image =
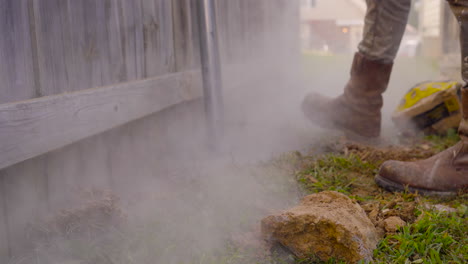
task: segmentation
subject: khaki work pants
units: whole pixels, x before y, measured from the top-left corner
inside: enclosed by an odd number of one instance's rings
[[[364,27],[363,38],[358,47],[360,52],[370,59],[386,62],[392,62],[396,55],[402,39],[406,26],[411,5],[411,0],[367,0],[367,12],[365,18],[365,23]],[[468,0],[447,0],[455,16],[459,22],[461,27],[460,39],[462,55],[462,76],[465,83],[468,83]]]

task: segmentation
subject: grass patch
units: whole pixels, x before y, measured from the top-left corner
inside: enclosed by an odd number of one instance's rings
[[[363,182],[362,178],[372,175],[376,172],[377,168],[375,165],[361,160],[361,158],[356,155],[348,155],[350,156],[332,154],[328,154],[322,157],[321,157],[309,164],[307,164],[305,168],[297,173],[297,179],[308,193],[314,193],[329,190],[337,191],[346,194],[351,194],[354,188],[358,186]]]
[[[423,211],[419,220],[412,224],[402,228],[399,233],[388,236],[381,241],[374,255],[375,263],[465,263],[468,258],[468,247],[467,228],[468,222],[465,213],[439,213],[431,211]]]
[[[464,263],[468,257],[468,234],[467,207],[468,195],[460,195],[454,198],[445,198],[423,197],[406,192],[400,193],[390,193],[383,191],[375,185],[373,179],[383,161],[391,159],[396,159],[410,161],[426,158],[457,143],[459,139],[456,130],[451,130],[447,135],[437,136],[428,136],[404,147],[376,148],[345,143],[341,148],[332,148],[333,152],[303,158],[304,162],[296,175],[298,181],[308,194],[328,190],[338,191],[347,195],[361,204],[368,214],[375,210],[380,211],[373,220],[377,222],[391,215],[397,215],[409,224],[395,233],[388,233],[380,243],[374,253],[374,263]],[[438,212],[431,207],[435,204],[459,209],[457,213],[446,213]],[[334,260],[322,262],[312,257],[298,260],[295,263],[345,263]]]

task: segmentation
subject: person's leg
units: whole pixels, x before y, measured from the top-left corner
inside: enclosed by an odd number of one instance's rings
[[[406,28],[409,14],[411,7],[411,0],[388,0],[384,1],[380,0],[367,0],[367,10],[365,18],[365,23],[364,27],[363,38],[358,46],[358,51],[370,60],[383,62],[384,63],[392,63],[396,56],[404,33]]]
[[[363,38],[354,57],[350,73],[351,77],[344,89],[344,93],[339,97],[332,99],[313,93],[306,96],[302,104],[302,109],[305,115],[313,122],[325,127],[336,128],[351,132],[355,134],[370,138],[378,137],[380,133],[381,121],[381,110],[383,103],[382,93],[386,90],[390,76],[394,59],[397,53],[406,25],[411,5],[411,0],[367,0],[368,9],[366,14]]]
[[[381,165],[379,173],[376,177],[377,184],[390,191],[403,191],[407,189],[427,195],[454,195],[460,192],[468,192],[468,82],[468,0],[448,0],[455,15],[459,22],[460,28],[460,37],[462,61],[462,75],[465,85],[460,91],[460,100],[462,111],[462,120],[459,129],[459,133],[461,140],[458,144],[426,160],[411,162],[388,161]]]

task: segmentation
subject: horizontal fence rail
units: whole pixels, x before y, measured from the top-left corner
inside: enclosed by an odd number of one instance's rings
[[[0,169],[48,152],[131,121],[162,110],[173,105],[201,97],[202,93],[201,73],[193,71],[172,74],[144,80],[85,90],[77,92],[39,98],[26,101],[0,105],[0,157]]]

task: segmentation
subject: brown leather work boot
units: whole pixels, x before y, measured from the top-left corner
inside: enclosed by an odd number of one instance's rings
[[[389,80],[393,63],[384,63],[367,59],[363,54],[357,52],[355,54],[350,74],[350,79],[344,89],[344,93],[336,98],[331,99],[315,93],[308,94],[303,101],[302,106],[302,110],[307,118],[313,122],[323,127],[342,130],[346,132],[351,132],[351,136],[358,135],[367,138],[375,138],[380,136],[381,122],[381,110],[383,103],[382,93],[386,90]]]
[[[461,140],[458,144],[428,159],[420,161],[412,162],[388,161],[382,164],[379,173],[375,179],[377,184],[387,190],[392,191],[402,191],[407,190],[425,195],[451,196],[468,191],[468,89],[461,89],[461,99],[463,119],[459,129]]]
[[[375,178],[377,184],[382,187],[390,191],[402,191],[406,188],[410,191],[417,191],[422,194],[427,195],[452,196],[460,192],[467,192],[468,188],[468,89],[465,84],[465,88],[461,89],[460,96],[463,117],[459,129],[461,140],[458,144],[426,160],[414,162],[410,162],[388,161],[382,164],[379,174]],[[468,0],[448,0],[449,3],[459,23],[460,29],[460,36],[462,59],[462,77],[465,83],[468,83]]]

